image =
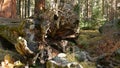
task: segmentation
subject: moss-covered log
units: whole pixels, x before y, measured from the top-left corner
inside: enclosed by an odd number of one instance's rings
[[[19,36],[23,36],[25,34],[24,31],[24,24],[25,22],[24,21],[20,23],[1,23],[0,26],[0,36],[4,38],[13,44],[15,44],[18,37]]]

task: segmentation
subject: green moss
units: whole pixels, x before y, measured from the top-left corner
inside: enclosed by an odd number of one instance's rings
[[[96,68],[95,64],[91,62],[83,62],[79,63],[84,67],[82,68]]]
[[[66,66],[58,65],[49,61],[48,61],[46,65],[47,67],[45,68],[69,68]]]
[[[68,61],[73,62],[77,62],[77,59],[76,59],[74,54],[73,53],[71,54],[67,53],[67,57],[66,57]]]
[[[0,61],[3,61],[4,57],[6,54],[10,54],[14,59],[15,60],[23,60],[22,62],[24,62],[24,61],[22,56],[17,53],[13,51],[8,50],[4,50],[0,48]]]
[[[25,21],[23,21],[20,23],[14,24],[10,23],[12,24],[0,25],[0,36],[7,40],[13,44],[16,43],[16,38],[17,40],[18,36],[24,36],[25,34],[24,29]]]
[[[116,60],[120,60],[120,55],[116,55],[115,58]]]

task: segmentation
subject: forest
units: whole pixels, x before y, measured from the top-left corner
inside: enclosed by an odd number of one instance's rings
[[[0,68],[120,68],[120,0],[0,0]]]

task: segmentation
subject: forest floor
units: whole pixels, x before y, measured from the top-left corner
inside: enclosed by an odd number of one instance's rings
[[[91,57],[95,57],[98,56],[98,52],[100,52],[95,50],[97,50],[99,41],[103,40],[102,39],[102,36],[99,32],[98,30],[81,30],[80,32],[79,41],[78,39],[79,44],[80,45],[78,45],[81,50],[85,50],[85,51],[89,52]],[[7,54],[9,54],[13,56],[17,59],[20,59],[17,57],[20,57],[18,54],[9,50],[6,50],[2,49],[1,44],[0,45],[0,61],[3,61],[4,60],[4,56]],[[93,62],[80,62],[80,63],[83,67],[84,68],[96,68],[95,63]],[[69,58],[67,59],[71,58],[71,54],[70,57],[68,54]],[[118,67],[113,67],[116,68],[120,68]],[[74,59],[75,58],[71,59],[74,60]]]
[[[110,49],[109,47],[113,46],[113,48],[117,45],[115,44],[112,45],[112,43],[110,43],[114,41],[114,40],[111,41],[112,40],[108,39],[107,40],[105,36],[107,36],[107,35],[103,36],[98,30],[81,30],[80,32],[79,41],[79,45],[80,43],[79,47],[84,50],[88,52],[92,58],[97,57],[109,52],[111,50],[112,50],[112,48]],[[82,63],[84,68],[96,68],[95,64],[97,63],[95,62],[96,63],[93,62],[91,63],[87,62],[89,63],[81,62]],[[120,55],[114,55],[116,56],[111,55],[109,61],[114,64],[114,63],[115,62],[110,59],[114,59],[116,63],[116,60],[119,62],[120,62],[120,57],[119,59],[118,56]],[[119,64],[118,62],[118,66],[113,67],[116,68],[120,68],[119,66],[120,63]],[[105,59],[104,61],[103,64],[106,64],[104,62],[106,62]],[[103,48],[99,46],[102,46],[105,48],[101,49]],[[110,42],[108,42],[109,40],[110,40]],[[105,45],[106,47],[104,47]],[[109,45],[106,45],[107,44]],[[117,60],[116,58],[117,57]],[[89,67],[86,67],[87,66]]]
[[[101,35],[98,30],[81,30],[80,32],[79,41],[78,41],[81,47],[82,45],[83,49],[89,50],[90,49],[94,47],[96,47],[97,42],[101,40]]]

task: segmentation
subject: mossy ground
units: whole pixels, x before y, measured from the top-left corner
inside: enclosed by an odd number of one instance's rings
[[[87,31],[83,30],[83,32],[81,29],[81,34],[80,34],[78,42],[79,42],[80,46],[82,46],[86,49],[88,49],[88,47],[93,46],[89,44],[93,43],[92,44],[101,39],[101,37],[98,31],[96,30],[97,31],[89,30],[85,30]],[[15,52],[9,50],[5,50],[1,48],[0,49],[0,61],[3,61],[4,57],[6,54],[10,54],[10,55],[14,57],[12,58],[18,59],[22,56],[19,56],[19,54],[18,54]],[[87,62],[80,62],[81,65],[85,68],[95,68],[95,63]],[[67,59],[72,62],[74,62],[72,61],[78,62],[74,56],[74,54],[67,54]],[[30,67],[33,68],[37,68],[40,66],[36,66],[34,67]],[[18,56],[17,56],[17,55],[18,55]]]
[[[98,47],[97,42],[101,40],[102,40],[102,36],[99,32],[98,30],[81,30],[80,33],[79,40],[78,38],[79,45],[78,45],[81,49],[86,50],[91,54],[89,55],[93,57],[98,56],[93,53],[97,52],[93,49],[96,49],[97,45]],[[3,61],[4,56],[7,54],[11,54],[14,58],[19,59],[21,56],[17,53],[9,50],[5,50],[1,48],[1,44],[0,46],[0,61]],[[93,62],[79,62],[83,67],[84,68],[96,68],[95,63]],[[74,61],[78,62],[74,56],[74,54],[67,54],[67,59],[72,62],[73,61]],[[33,67],[30,68],[40,68],[37,66]],[[116,67],[114,68],[118,68],[120,67]]]

